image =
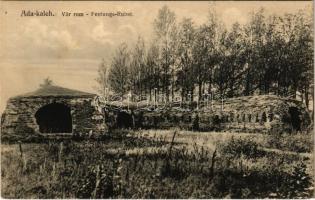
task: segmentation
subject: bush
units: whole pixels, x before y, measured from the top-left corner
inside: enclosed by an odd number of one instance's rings
[[[300,133],[298,134],[274,134],[268,135],[266,143],[266,147],[270,148],[274,148],[286,151],[292,151],[300,153],[311,152],[313,149],[313,141],[312,134],[304,134]]]
[[[275,192],[273,193],[273,197],[280,198],[288,198],[292,199],[299,198],[306,198],[312,195],[313,191],[309,189],[312,185],[312,179],[310,175],[306,172],[307,168],[307,167],[303,162],[293,166],[292,172],[285,175],[282,175],[282,179],[280,185],[280,187],[276,188]]]
[[[218,115],[214,115],[216,116],[212,117],[213,129],[216,131],[220,131],[221,129],[221,120],[219,116]]]
[[[254,141],[249,138],[241,138],[241,137],[236,139],[233,137],[232,136],[231,140],[224,144],[219,145],[219,149],[223,155],[227,155],[228,157],[239,158],[243,155],[247,158],[254,158],[261,157],[265,155],[265,152],[259,149],[259,145]]]

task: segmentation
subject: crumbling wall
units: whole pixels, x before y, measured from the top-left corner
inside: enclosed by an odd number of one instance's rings
[[[148,109],[131,107],[129,113],[135,120],[134,128],[143,128],[168,129],[174,127],[179,127],[183,129],[207,131],[223,131],[246,132],[258,132],[267,133],[303,131],[307,130],[311,122],[311,118],[305,106],[300,102],[295,100],[283,98],[271,95],[260,95],[262,96],[243,97],[239,98],[227,99],[222,102],[215,101],[210,104],[199,104],[197,109],[196,102],[189,104],[183,104],[181,109],[172,107],[171,105],[163,106],[163,109]],[[106,123],[111,127],[120,127],[115,120],[115,112],[107,111]],[[297,116],[292,115],[289,110],[293,108],[296,110]],[[294,125],[294,120],[300,125]]]
[[[1,136],[16,135],[20,135],[41,134],[39,131],[39,126],[36,121],[35,114],[40,108],[46,105],[53,103],[59,103],[67,106],[71,109],[72,123],[72,133],[83,135],[88,134],[101,134],[105,131],[104,118],[102,114],[92,105],[93,97],[29,97],[25,98],[21,97],[19,98],[13,98],[8,101],[6,108],[1,118]]]
[[[255,132],[285,132],[304,131],[308,129],[311,123],[311,119],[310,115],[305,107],[301,102],[290,99],[281,98],[270,95],[262,95],[264,96],[246,97],[228,99],[223,102],[213,101],[212,104],[201,104],[197,105],[196,102],[183,104],[181,108],[170,105],[163,106],[159,109],[147,107],[123,106],[118,107],[112,106],[99,110],[94,104],[93,97],[23,97],[10,99],[4,112],[1,119],[1,136],[14,135],[28,136],[34,134],[39,134],[39,127],[36,122],[35,113],[43,106],[53,103],[60,103],[69,107],[71,111],[72,121],[72,133],[79,135],[99,135],[112,128],[123,128],[166,129],[177,127],[189,130],[212,131]]]

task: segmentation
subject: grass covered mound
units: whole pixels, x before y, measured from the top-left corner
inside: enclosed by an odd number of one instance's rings
[[[39,97],[56,96],[95,96],[95,94],[93,94],[76,90],[65,88],[59,86],[49,85],[45,85],[36,90],[36,91],[28,93],[14,97],[14,98],[18,99],[20,98],[35,97]]]
[[[207,147],[208,139],[195,138],[194,134],[170,131],[164,135],[145,131],[135,132],[128,132],[116,133],[112,137],[102,141],[92,140],[75,141],[71,140],[49,141],[45,143],[29,144],[2,145],[1,169],[2,179],[2,197],[7,198],[285,198],[312,197],[311,162],[309,158],[295,153],[288,153],[281,151],[265,151],[264,140],[256,141],[245,135],[241,137],[230,137],[223,140],[221,136],[210,133],[217,141]]]

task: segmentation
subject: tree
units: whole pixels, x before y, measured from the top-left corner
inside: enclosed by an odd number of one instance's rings
[[[107,95],[106,93],[109,86],[108,75],[109,77],[109,71],[110,67],[107,64],[104,59],[103,59],[98,69],[98,77],[96,79],[97,84],[98,82],[98,87],[97,89],[100,94],[104,96]]]
[[[304,100],[307,107],[309,106],[309,97],[310,87],[314,84],[313,73],[314,68],[313,53],[314,44],[313,43],[313,24],[312,19],[308,16],[302,10],[297,13],[287,16],[286,20],[286,24],[289,24],[291,28],[289,36],[290,38],[288,44],[290,50],[289,52],[290,62],[287,64],[291,66],[290,67],[289,80],[291,80],[290,87],[291,92],[295,96],[298,91],[301,95],[302,101]]]
[[[198,29],[196,43],[194,52],[197,63],[197,70],[199,94],[199,99],[201,98],[202,88],[202,84],[206,85],[207,83],[208,89],[208,93],[213,95],[214,87],[214,70],[219,64],[222,58],[222,51],[220,50],[222,42],[222,37],[225,37],[225,33],[226,31],[224,26],[216,14],[215,10],[210,10],[209,13],[207,22]]]
[[[264,9],[260,9],[257,13],[251,13],[251,18],[249,24],[247,24],[245,28],[245,32],[247,40],[244,44],[246,45],[247,51],[247,55],[246,59],[248,68],[246,69],[247,71],[245,79],[245,85],[243,95],[250,95],[254,94],[255,90],[257,90],[261,93],[262,84],[263,84],[265,64],[264,59],[261,52],[265,41],[266,26],[266,22],[265,18]]]
[[[207,81],[209,85],[208,88],[212,87],[212,73],[214,65],[213,65],[217,60],[214,52],[215,46],[215,34],[215,30],[211,27],[213,26],[206,25],[202,25],[196,30],[194,44],[193,48],[194,66],[194,73],[196,78],[196,82],[198,86],[198,100],[200,100],[205,90],[205,85]]]
[[[157,18],[154,21],[154,27],[156,39],[157,44],[159,48],[159,54],[160,58],[159,61],[159,65],[162,69],[162,92],[166,95],[166,99],[168,102],[170,93],[169,88],[171,86],[172,99],[174,96],[174,81],[172,78],[174,75],[174,71],[172,67],[174,63],[174,55],[176,40],[176,22],[175,13],[171,11],[167,6],[163,6],[159,11]]]
[[[134,48],[132,52],[131,53],[131,60],[130,64],[129,77],[130,83],[132,86],[132,92],[141,96],[144,89],[145,83],[144,79],[146,75],[146,69],[145,65],[146,63],[145,59],[146,60],[145,56],[146,56],[144,40],[139,36]]]
[[[111,65],[111,68],[109,72],[109,82],[110,86],[114,93],[120,95],[121,97],[129,91],[130,87],[128,78],[129,76],[129,70],[128,72],[130,61],[130,55],[128,51],[127,47],[128,46],[124,43],[119,46],[117,51],[113,58]]]
[[[220,71],[224,72],[220,75],[220,83],[223,84],[220,88],[220,95],[230,97],[238,96],[241,91],[242,77],[245,72],[245,66],[246,62],[245,57],[245,49],[243,44],[244,40],[243,30],[241,29],[240,24],[236,23],[232,25],[232,30],[227,34],[225,38],[223,38],[224,42],[223,47],[224,45],[224,52],[222,62],[219,67],[226,69]]]
[[[192,100],[197,87],[199,100],[206,91],[220,97],[228,97],[245,96],[259,94],[273,94],[293,98],[301,99],[308,108],[311,97],[314,102],[313,55],[313,31],[312,16],[305,14],[310,12],[301,11],[288,14],[267,16],[263,9],[250,14],[250,19],[248,23],[242,26],[236,22],[228,31],[212,9],[210,12],[207,22],[196,28],[192,19],[184,18],[177,26],[175,14],[165,5],[159,11],[158,15],[153,24],[155,37],[150,42],[148,50],[143,39],[139,37],[132,51],[128,52],[126,44],[121,45],[114,56],[109,69],[103,61],[99,69],[98,83],[102,86],[99,90],[104,90],[107,81],[114,93],[122,95],[129,91],[139,95],[148,94],[152,100],[152,91],[166,95],[167,102],[171,94],[172,101],[176,92],[180,93],[183,101],[190,92]],[[105,79],[108,73],[108,80]]]
[[[194,71],[193,67],[194,63],[193,53],[194,49],[194,45],[195,29],[194,29],[192,20],[189,18],[184,18],[182,22],[180,24],[178,34],[178,42],[176,54],[177,59],[177,63],[178,68],[176,71],[177,78],[177,82],[178,90],[181,90],[181,96],[183,101],[187,95],[189,91],[191,94],[191,98],[193,97],[193,93],[195,80],[193,76],[194,76]]]
[[[216,85],[217,90],[219,93],[219,97],[221,97],[225,96],[225,92],[227,87],[228,75],[228,70],[229,70],[227,65],[228,61],[227,60],[229,53],[227,48],[228,48],[225,44],[228,36],[228,32],[225,30],[220,36],[218,50],[217,56],[218,54],[218,63],[214,66],[213,71],[213,80],[215,87]]]
[[[144,81],[146,82],[148,87],[149,96],[150,102],[152,99],[152,92],[154,89],[155,88],[160,88],[161,76],[161,69],[159,68],[158,61],[158,47],[153,43],[152,43],[147,53],[146,66],[147,71],[147,75]]]

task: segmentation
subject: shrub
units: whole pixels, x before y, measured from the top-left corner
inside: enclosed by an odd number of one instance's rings
[[[291,198],[289,199],[298,198],[306,198],[312,195],[313,191],[309,189],[312,184],[312,179],[310,175],[306,172],[307,168],[307,166],[302,162],[294,166],[292,172],[282,176],[282,180],[279,188],[277,188],[274,194],[274,197],[281,198]]]
[[[252,158],[261,157],[265,155],[264,151],[260,150],[259,145],[254,141],[249,138],[240,138],[242,137],[235,139],[233,136],[227,143],[219,145],[219,148],[221,152],[223,155],[227,155],[229,157],[238,158],[242,156],[240,155],[244,155],[247,158]]]
[[[311,152],[313,149],[313,141],[312,134],[304,134],[301,133],[297,134],[272,134],[268,135],[266,142],[266,147],[279,149],[281,150],[298,152],[299,153]]]
[[[216,116],[212,117],[213,129],[216,131],[220,131],[221,129],[221,120],[219,116],[218,115],[214,115]]]

